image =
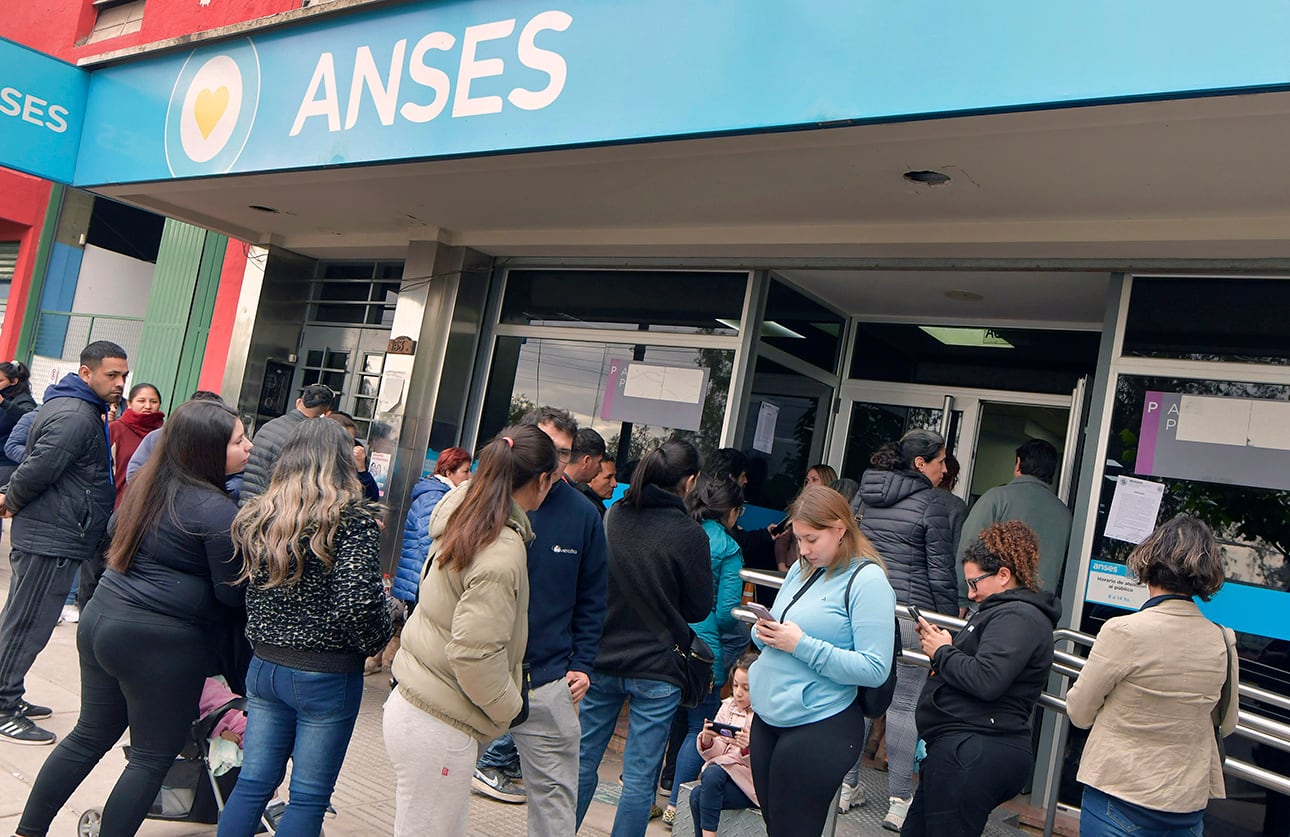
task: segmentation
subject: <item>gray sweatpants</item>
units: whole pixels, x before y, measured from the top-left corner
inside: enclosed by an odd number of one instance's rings
[[[385,702],[383,717],[383,731],[387,753],[394,767],[396,782],[396,813],[394,827],[394,837],[419,837],[430,833],[441,837],[465,837],[468,831],[470,788],[479,745],[474,737],[441,721],[409,703],[396,689]]]
[[[528,807],[527,816],[529,837],[568,837],[575,833],[581,727],[566,680],[562,677],[531,691],[529,718],[511,731],[520,757]]]

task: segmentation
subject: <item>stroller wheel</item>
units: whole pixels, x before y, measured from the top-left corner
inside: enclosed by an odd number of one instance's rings
[[[83,812],[78,820],[77,827],[77,832],[78,837],[98,837],[100,831],[102,816],[102,810],[98,808],[93,808]]]

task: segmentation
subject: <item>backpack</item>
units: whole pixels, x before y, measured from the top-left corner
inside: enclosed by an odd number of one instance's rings
[[[893,620],[895,624],[893,652],[888,676],[884,683],[876,687],[858,687],[858,697],[864,717],[875,718],[884,714],[891,704],[896,684],[896,666],[902,652],[901,632],[898,618],[893,614]],[[845,608],[848,618],[850,617],[850,593],[856,576],[867,564],[874,563],[869,559],[862,559],[861,563],[852,574],[845,591]]]

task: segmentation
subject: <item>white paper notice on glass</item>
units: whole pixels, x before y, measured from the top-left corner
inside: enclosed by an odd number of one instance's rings
[[[403,395],[406,376],[404,372],[386,372],[383,377],[377,400],[377,408],[379,412],[390,412],[398,405]]]
[[[759,408],[758,417],[752,446],[754,450],[768,454],[772,454],[779,410],[778,406],[769,402],[762,401]]]
[[[1106,537],[1138,544],[1147,538],[1155,528],[1165,488],[1163,484],[1119,475],[1104,532]]]

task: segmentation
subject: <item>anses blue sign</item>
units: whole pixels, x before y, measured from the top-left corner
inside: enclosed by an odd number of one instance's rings
[[[40,177],[64,183],[72,182],[90,74],[71,65],[0,37],[0,165]]]

